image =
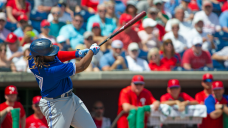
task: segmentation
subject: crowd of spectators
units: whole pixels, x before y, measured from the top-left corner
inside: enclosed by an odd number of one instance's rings
[[[99,1],[83,0],[10,0],[0,2],[0,58],[0,71],[25,72],[29,72],[26,57],[29,53],[29,44],[34,40],[38,38],[48,38],[54,45],[58,45],[62,51],[72,51],[87,48],[93,43],[100,43],[142,11],[146,11],[147,15],[141,20],[117,35],[102,46],[99,54],[93,57],[93,61],[86,71],[108,71],[115,70],[148,71],[197,70],[227,70],[228,66],[228,59],[227,50],[228,42],[226,38],[228,34],[228,3],[224,0],[149,0],[145,1],[141,0],[125,0],[111,1],[105,0]]]

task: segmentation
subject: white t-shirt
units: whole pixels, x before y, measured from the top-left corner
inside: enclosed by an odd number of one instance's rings
[[[62,17],[59,18],[59,22],[65,22],[63,23],[72,22],[72,18],[71,18],[70,14],[69,14],[65,12]],[[52,22],[53,18],[53,15],[50,13],[48,16],[48,21],[51,22]]]
[[[40,33],[39,38],[44,38],[48,39],[53,43],[51,44],[56,44],[57,43],[55,39],[56,38],[48,37],[45,36],[41,34]]]
[[[228,56],[228,46],[225,46],[224,48],[217,52],[215,54],[219,56]],[[228,67],[228,60],[224,61],[225,68],[226,67]]]
[[[208,17],[204,11],[200,11],[196,13],[194,17],[194,18],[197,17],[201,17],[203,19],[204,25],[203,31],[207,33],[211,33],[215,32],[216,26],[220,26],[218,16],[214,13],[212,12]],[[194,19],[193,20],[194,22]]]
[[[9,48],[7,44],[7,50],[6,55],[8,60],[14,53],[19,52],[23,53],[22,47],[20,46],[16,52],[12,52]],[[20,60],[20,58],[24,57],[22,56],[20,57],[14,57],[12,60],[13,63],[15,63]]]
[[[99,67],[99,62],[101,58],[103,55],[103,54],[100,50],[97,54],[92,57],[92,61],[90,62],[94,65],[92,66]]]
[[[180,34],[179,34],[177,39],[175,38],[172,31],[167,33],[166,33],[163,38],[163,40],[170,39],[171,39],[174,46],[175,51],[176,53],[180,53],[184,51],[187,46],[187,42],[185,38]]]
[[[138,57],[136,61],[132,58],[130,56],[126,56],[126,61],[127,59],[129,71],[150,71],[150,69],[147,62],[146,61],[146,60],[139,58]]]
[[[149,40],[146,44],[147,48],[150,49],[154,47],[157,47],[157,43],[156,43],[158,40],[157,41],[159,32],[157,28],[154,28],[153,32],[152,33],[153,36],[152,39]],[[147,40],[149,35],[150,34],[147,34],[145,30],[140,31],[138,33],[139,38],[140,36],[141,41]]]
[[[20,72],[31,72],[31,71],[28,66],[27,61],[22,57],[15,63],[14,64],[15,66],[17,71]]]
[[[192,28],[192,24],[189,22],[180,22],[179,27],[179,32],[181,33],[185,33],[189,32]],[[173,29],[172,28],[170,20],[168,20],[166,26],[165,27],[165,31],[169,32]]]

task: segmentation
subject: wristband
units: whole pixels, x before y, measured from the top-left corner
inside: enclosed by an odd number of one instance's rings
[[[77,49],[77,51],[75,53],[75,57],[78,58],[79,56],[79,50],[81,49]]]

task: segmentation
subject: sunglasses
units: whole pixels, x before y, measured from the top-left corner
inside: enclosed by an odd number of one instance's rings
[[[0,49],[0,52],[5,51],[6,52],[8,50],[4,49]]]
[[[205,8],[211,8],[211,6],[205,6]]]
[[[50,26],[45,26],[42,28],[49,29],[50,29]]]
[[[205,80],[202,81],[205,83],[212,83],[213,81],[214,80],[209,81]]]
[[[122,50],[122,48],[113,48],[116,50]]]
[[[165,43],[166,46],[170,45],[168,44],[173,45],[172,43],[171,43]]]
[[[97,10],[100,12],[106,12],[106,10]]]
[[[93,27],[93,29],[97,29],[101,27]]]
[[[179,27],[172,27],[172,29],[179,29]]]
[[[151,15],[157,15],[157,13],[153,12],[151,13],[149,14]]]
[[[83,23],[83,20],[80,20],[74,19],[75,22],[78,22]]]
[[[54,14],[59,15],[60,15],[60,12],[52,12],[52,14],[56,15]]]
[[[5,22],[5,20],[0,20],[0,22]]]
[[[90,37],[85,40],[94,40],[92,39],[94,38]]]
[[[135,83],[136,86],[143,86],[145,84],[139,83]]]
[[[138,50],[130,50],[133,52],[138,52]]]
[[[102,107],[94,107],[95,110],[99,110],[98,109],[102,110],[104,108]]]
[[[202,47],[202,45],[200,44],[197,44],[193,46],[197,47]]]

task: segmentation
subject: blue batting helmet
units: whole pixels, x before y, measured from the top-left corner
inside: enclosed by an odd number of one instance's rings
[[[32,42],[30,46],[30,50],[33,57],[40,56],[53,56],[57,54],[59,50],[59,47],[55,45],[53,45],[49,39],[39,38],[41,39],[37,39]]]

